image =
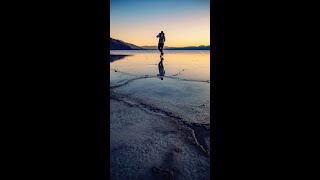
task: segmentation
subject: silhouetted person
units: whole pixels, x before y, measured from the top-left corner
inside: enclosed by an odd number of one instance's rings
[[[164,57],[159,58],[161,59],[158,65],[159,73],[160,74],[157,74],[162,81],[164,76],[165,75],[165,71],[164,68],[163,63],[162,63],[164,59],[162,58]]]
[[[160,57],[161,56],[164,54],[163,51],[164,44],[165,40],[165,35],[162,30],[156,37],[159,38],[158,47],[158,48],[161,53]]]

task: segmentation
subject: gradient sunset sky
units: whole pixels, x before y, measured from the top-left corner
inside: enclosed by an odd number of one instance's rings
[[[156,46],[158,42],[158,38],[155,37],[160,31],[164,31],[166,38],[165,46],[174,47],[210,45],[210,0],[110,0],[110,37],[140,46]]]

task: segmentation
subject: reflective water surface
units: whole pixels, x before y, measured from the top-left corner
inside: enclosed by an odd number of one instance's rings
[[[210,80],[210,51],[206,50],[202,51],[198,50],[166,50],[163,58],[163,62],[166,72],[166,76],[176,76],[182,78],[196,80],[201,80],[205,81]],[[126,51],[120,50],[114,50],[110,51],[110,55],[129,55],[123,57],[123,58],[113,62],[110,65],[111,69],[116,69],[120,68],[124,71],[136,75],[156,75],[158,71],[158,64],[160,60],[159,51],[147,50]]]
[[[164,177],[171,179],[210,179],[210,56],[210,51],[202,51],[170,50],[164,51],[165,55],[161,58],[158,50],[120,51],[110,51],[110,158],[110,170],[112,179],[154,179]]]

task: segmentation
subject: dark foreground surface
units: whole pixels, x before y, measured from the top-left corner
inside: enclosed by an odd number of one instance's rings
[[[110,130],[110,179],[210,179],[210,92],[209,64],[210,55],[209,51],[188,52],[172,51],[166,51],[162,62],[165,72],[162,81],[158,76],[160,59],[157,51],[139,52],[122,51],[123,55],[129,54],[132,56],[119,56],[119,50],[112,59],[117,59],[110,62]]]

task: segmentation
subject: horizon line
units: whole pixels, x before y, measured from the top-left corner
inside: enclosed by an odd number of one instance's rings
[[[186,47],[193,47],[206,46],[210,46],[210,44],[208,45],[200,45],[196,46],[198,45],[194,45],[180,46],[182,47],[176,46],[163,46],[166,47],[173,47],[177,48]],[[152,46],[156,46],[157,48],[157,45],[144,45],[139,47]],[[138,46],[138,45],[137,44],[137,46]]]
[[[208,45],[193,45],[179,46],[163,46],[166,47],[172,47],[176,48],[189,47],[193,47],[206,46],[210,46],[210,44]],[[115,40],[123,41],[123,42],[135,45],[140,47],[147,46],[157,46],[157,44],[153,45],[140,45],[134,44],[130,42],[123,40],[114,38],[110,36],[110,38],[114,39]]]

